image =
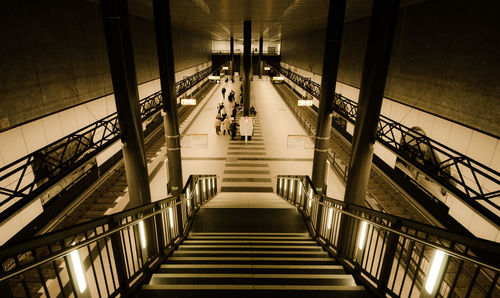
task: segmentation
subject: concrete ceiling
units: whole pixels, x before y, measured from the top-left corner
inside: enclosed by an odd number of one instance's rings
[[[173,26],[195,32],[203,32],[211,34],[213,40],[228,40],[232,35],[236,39],[243,39],[243,20],[252,20],[252,40],[263,36],[265,40],[280,40],[286,36],[308,32],[326,27],[329,0],[202,0],[170,0],[172,22]],[[347,4],[345,20],[350,21],[371,15],[372,0],[347,0]],[[152,0],[129,0],[129,10],[131,14],[153,20],[152,5]],[[401,6],[409,5],[426,0],[401,0]]]

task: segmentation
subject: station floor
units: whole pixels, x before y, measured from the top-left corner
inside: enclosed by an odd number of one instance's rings
[[[221,196],[206,207],[249,208],[286,208],[286,203],[272,194],[275,190],[277,175],[311,175],[313,160],[313,144],[308,138],[304,142],[304,146],[288,146],[307,134],[266,76],[261,79],[255,76],[251,82],[251,103],[257,111],[254,121],[254,134],[251,140],[247,142],[239,140],[232,141],[227,133],[217,135],[215,129],[215,120],[218,104],[223,102],[229,115],[230,111],[227,96],[234,89],[236,99],[240,98],[240,82],[237,76],[233,82],[225,83],[224,78],[208,93],[206,98],[198,104],[196,108],[186,121],[180,125],[181,141],[181,151],[183,179],[185,183],[191,174],[217,174],[218,191],[227,194],[236,193],[229,196],[236,199],[220,204]],[[166,174],[164,162],[166,158],[165,146],[148,166],[152,202],[167,197],[166,186]],[[327,195],[343,201],[344,185],[331,168],[328,168]],[[110,214],[124,209],[128,201],[127,193],[114,207],[105,213]],[[224,86],[227,91],[224,99],[221,91]]]
[[[181,126],[181,133],[185,135],[182,145],[191,143],[192,148],[183,147],[181,152],[183,168],[183,180],[186,181],[190,174],[216,174],[219,190],[225,192],[245,192],[249,190],[243,187],[261,188],[265,192],[275,188],[277,175],[285,174],[296,175],[311,175],[312,171],[313,151],[313,145],[308,139],[303,149],[288,146],[289,136],[305,136],[306,133],[273,86],[268,77],[263,77],[260,81],[256,75],[251,83],[251,103],[255,108],[257,112],[254,122],[254,136],[246,145],[244,141],[231,141],[229,135],[217,135],[215,129],[215,121],[218,103],[223,102],[229,115],[227,96],[232,89],[236,93],[235,97],[239,100],[241,83],[237,76],[234,82],[225,83],[223,78],[221,83],[212,90],[193,113],[194,117]],[[159,200],[166,196],[165,185],[166,173],[164,168],[152,177],[150,186],[153,200]],[[343,200],[344,187],[331,168],[329,169],[328,182],[328,196]],[[207,135],[207,145],[203,148],[195,148],[194,141],[186,140],[191,135]],[[224,86],[227,90],[224,100],[221,91]],[[165,154],[162,150],[158,157],[164,159]]]

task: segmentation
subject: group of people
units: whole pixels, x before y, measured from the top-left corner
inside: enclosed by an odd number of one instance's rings
[[[218,112],[217,113],[215,125],[216,133],[218,135],[221,133],[226,136],[226,131],[233,141],[235,139],[238,125],[235,120],[237,112],[236,107],[233,107],[230,118],[227,114],[225,107],[223,103],[219,103],[217,107]]]
[[[240,92],[240,99],[238,100],[235,99],[235,93],[232,89],[230,92],[227,99],[229,103],[229,107],[228,107],[231,111],[231,115],[227,115],[226,108],[224,104],[225,97],[227,89],[223,86],[222,91],[223,101],[217,105],[217,113],[215,123],[216,134],[218,135],[222,133],[224,135],[228,134],[233,141],[236,137],[237,127],[240,125],[235,121],[238,110],[242,110],[242,92]],[[256,111],[253,105],[250,109],[250,115],[256,116]],[[242,91],[242,85],[239,90]]]

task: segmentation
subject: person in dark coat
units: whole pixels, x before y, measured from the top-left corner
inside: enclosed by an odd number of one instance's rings
[[[237,129],[238,124],[237,124],[235,120],[234,119],[236,118],[231,118],[231,121],[229,129],[230,129],[231,135],[231,140],[235,140]]]
[[[222,93],[224,100],[225,98],[226,89],[224,86],[222,89]]]

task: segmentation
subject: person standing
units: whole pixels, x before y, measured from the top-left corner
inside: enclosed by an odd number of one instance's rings
[[[226,88],[224,87],[223,86],[222,91],[223,99],[225,99]]]
[[[236,123],[235,118],[231,118],[230,128],[231,136],[231,140],[235,140],[237,129],[238,124]]]
[[[215,124],[216,134],[219,135],[221,127],[221,118],[220,114],[217,114]]]

